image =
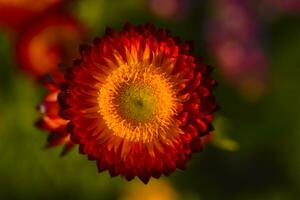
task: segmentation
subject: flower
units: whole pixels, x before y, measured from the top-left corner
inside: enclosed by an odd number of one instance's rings
[[[64,2],[65,4],[66,0],[38,0],[40,1],[32,0],[0,0],[0,26],[17,30],[27,22],[40,13],[41,13],[47,10],[59,8]]]
[[[214,0],[213,7],[214,14],[207,30],[208,49],[210,50],[217,62],[221,72],[225,79],[232,84],[236,86],[240,89],[243,94],[251,100],[255,100],[264,93],[267,87],[268,77],[268,59],[259,40],[260,32],[259,24],[252,9],[248,3],[250,3],[234,0]]]
[[[46,146],[47,147],[52,147],[56,146],[60,144],[65,144],[61,155],[65,155],[75,145],[70,139],[70,135],[66,128],[68,121],[64,119],[59,116],[60,108],[59,103],[58,105],[57,97],[60,91],[59,85],[63,80],[63,74],[57,71],[55,74],[49,75],[44,76],[41,80],[42,84],[48,89],[47,93],[44,97],[42,103],[38,106],[38,110],[39,110],[42,116],[36,123],[36,126],[41,129],[45,130],[49,132],[48,140]]]
[[[136,26],[127,23],[122,31],[118,32],[108,28],[104,36],[95,40],[92,46],[84,45],[80,47],[81,56],[66,73],[64,86],[60,95],[63,117],[69,120],[72,141],[80,145],[80,152],[87,155],[89,159],[96,160],[99,172],[108,170],[111,176],[123,175],[128,181],[137,176],[146,184],[151,177],[159,178],[162,174],[168,175],[178,168],[183,169],[193,153],[202,150],[203,144],[202,138],[212,131],[213,112],[217,108],[212,90],[216,82],[211,77],[211,68],[204,64],[201,58],[193,56],[190,44],[180,43],[178,39],[171,37],[165,29],[157,29],[151,24]]]
[[[59,12],[51,12],[39,17],[39,19],[35,20],[30,24],[27,25],[25,29],[20,32],[16,44],[16,56],[21,68],[27,73],[37,77],[44,75],[44,74],[53,72],[57,70],[59,65],[62,64],[68,66],[72,64],[72,58],[78,55],[77,50],[75,50],[78,43],[82,42],[85,36],[85,30],[81,24],[76,19],[69,15]]]

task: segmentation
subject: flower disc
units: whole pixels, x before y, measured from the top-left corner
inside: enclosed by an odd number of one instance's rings
[[[186,43],[182,44],[173,38],[164,29],[157,29],[151,24],[136,27],[130,24],[126,24],[123,30],[119,32],[108,29],[103,37],[95,39],[93,46],[81,46],[81,59],[76,60],[71,68],[66,73],[66,81],[63,85],[63,91],[60,95],[61,103],[63,107],[62,116],[70,121],[68,126],[71,132],[71,140],[80,145],[80,152],[88,155],[89,159],[96,160],[99,171],[108,170],[111,176],[122,175],[129,181],[137,175],[145,184],[152,177],[159,178],[162,174],[168,175],[178,168],[184,169],[193,152],[202,150],[203,138],[212,131],[211,121],[213,117],[212,113],[217,108],[211,91],[216,82],[210,76],[211,70],[202,61],[191,54],[190,46]]]
[[[109,129],[112,130],[112,133],[128,141],[137,142],[150,142],[154,139],[160,137],[166,137],[168,134],[168,129],[173,125],[171,117],[174,115],[176,108],[176,94],[168,80],[155,67],[145,66],[138,64],[136,66],[125,64],[112,72],[112,74],[107,77],[99,92],[99,106],[100,112]]]

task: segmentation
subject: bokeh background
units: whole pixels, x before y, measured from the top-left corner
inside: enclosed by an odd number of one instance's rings
[[[232,0],[89,0],[66,1],[61,5],[49,8],[41,3],[39,6],[30,0],[0,0],[0,191],[0,199],[75,199],[122,200],[288,200],[296,200],[300,198],[300,41],[300,4],[298,0],[264,0],[260,1]],[[61,147],[44,149],[47,133],[37,129],[33,124],[40,116],[36,108],[45,93],[45,89],[39,85],[35,74],[28,70],[34,63],[57,59],[68,64],[71,51],[82,42],[91,42],[95,36],[101,36],[107,26],[119,29],[128,21],[137,24],[152,22],[157,26],[166,28],[184,40],[193,40],[196,54],[203,56],[208,64],[214,66],[214,77],[219,81],[215,93],[221,110],[216,113],[214,137],[202,153],[194,155],[186,171],[178,171],[170,176],[157,180],[152,179],[148,185],[144,185],[138,180],[129,183],[121,178],[110,178],[107,172],[98,174],[95,163],[87,160],[85,156],[79,155],[76,148],[64,157],[60,156]],[[33,51],[33,57],[39,61],[23,65],[29,59],[17,50],[27,30],[35,30],[34,24],[44,24],[40,20],[49,13],[54,16],[56,12],[72,16],[80,26],[79,31],[84,36],[66,40],[69,36],[60,36],[64,39],[54,40],[64,47],[62,53],[57,54],[56,47],[51,46],[45,55],[40,55],[52,37],[42,37],[42,46]],[[55,34],[61,34],[68,25],[63,25],[59,30],[54,29]]]

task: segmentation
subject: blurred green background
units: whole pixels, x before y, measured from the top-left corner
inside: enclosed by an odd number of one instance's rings
[[[264,42],[270,62],[269,67],[271,80],[268,91],[256,101],[249,101],[233,86],[224,81],[217,68],[214,71],[214,77],[218,80],[219,84],[215,92],[218,102],[222,108],[216,115],[216,141],[209,144],[203,153],[195,154],[190,162],[186,171],[178,171],[166,179],[177,195],[179,200],[294,200],[300,199],[300,78],[300,18],[296,16],[282,16],[273,21],[264,23],[265,34]],[[7,32],[1,30],[0,35],[0,176],[0,199],[90,199],[113,200],[121,199],[129,185],[139,184],[139,180],[129,183],[121,178],[110,178],[107,172],[98,174],[95,163],[87,160],[85,156],[79,155],[76,148],[65,157],[59,157],[61,148],[43,149],[47,134],[35,128],[32,123],[40,116],[35,108],[45,91],[19,71],[14,56],[12,43]],[[102,35],[106,26],[120,29],[126,21],[138,24],[150,21],[156,25],[170,29],[174,35],[178,35],[185,40],[195,40],[195,52],[206,57],[206,62],[215,67],[216,63],[213,56],[208,54],[205,48],[204,28],[203,24],[208,12],[208,1],[194,1],[186,17],[180,20],[164,19],[152,13],[142,0],[128,0],[124,1],[116,0],[84,0],[79,2],[72,7],[72,12],[91,28],[93,36]],[[141,194],[140,199],[146,197]]]

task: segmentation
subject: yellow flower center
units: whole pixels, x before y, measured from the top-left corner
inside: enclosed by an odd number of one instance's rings
[[[129,66],[125,64],[112,71],[112,72],[106,79],[100,90],[98,99],[99,103],[99,111],[107,125],[114,135],[118,136],[132,142],[142,142],[147,143],[158,137],[165,138],[169,137],[170,131],[174,125],[173,117],[176,113],[177,98],[171,81],[162,73],[156,68],[152,66],[143,66],[138,64],[133,66]]]

